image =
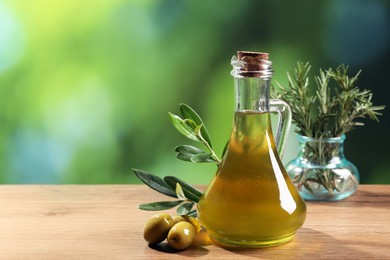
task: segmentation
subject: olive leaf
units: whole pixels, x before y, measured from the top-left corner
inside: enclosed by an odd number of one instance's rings
[[[156,211],[170,209],[177,206],[183,202],[183,200],[178,200],[176,201],[164,201],[148,203],[139,205],[139,209],[149,211]]]
[[[176,157],[181,160],[186,161],[197,163],[202,162],[215,162],[215,161],[212,157],[212,155],[196,147],[188,145],[183,145],[175,147],[175,150],[177,153]]]
[[[215,162],[219,167],[221,161],[216,154],[212,148],[210,137],[208,132],[202,120],[198,114],[189,106],[185,104],[180,104],[180,109],[183,119],[176,115],[169,113],[169,116],[175,128],[182,134],[188,138],[197,142],[200,142],[204,144],[210,152],[210,154],[205,153],[204,151],[198,152],[192,151],[196,156],[194,156],[190,153],[186,152],[177,154],[177,158],[181,160],[186,161],[198,163],[201,162]],[[203,155],[196,155],[200,153]]]
[[[193,130],[195,130],[198,126],[193,120],[189,119],[183,119],[184,123],[185,123]]]
[[[193,210],[192,210],[185,215],[192,217],[197,217],[197,210],[195,209]]]
[[[178,207],[176,212],[178,213],[176,214],[182,215],[186,215],[191,212],[192,208],[194,205],[194,203],[192,202],[185,202],[183,203]]]
[[[195,188],[176,177],[172,176],[165,176],[164,179],[165,182],[172,188],[176,189],[176,183],[179,183],[183,191],[185,196],[187,199],[197,203],[202,195],[202,192],[201,192]]]
[[[213,159],[211,154],[206,154],[206,153],[204,154],[198,154],[191,157],[191,162],[198,163],[213,162],[217,162]]]
[[[194,132],[193,126],[194,127],[195,127],[195,123],[193,120],[189,120],[189,119],[184,120],[178,116],[171,113],[169,113],[169,117],[173,125],[181,134],[190,139],[197,142],[202,142]]]
[[[193,109],[189,106],[187,104],[181,103],[179,106],[180,111],[183,117],[183,118],[192,120],[198,125],[202,125],[201,132],[201,133],[205,140],[210,146],[212,148],[211,140],[208,132],[200,116],[196,113],[194,109]]]
[[[176,189],[175,190],[178,198],[182,200],[187,200],[187,199],[180,184],[177,181],[176,185]]]
[[[175,152],[177,152],[177,158],[186,161],[191,161],[191,157],[197,154],[201,154],[205,153],[203,150],[193,146],[189,145],[180,145],[175,148]]]
[[[165,195],[176,198],[179,198],[179,200],[173,201],[162,201],[143,204],[139,204],[139,209],[144,210],[153,211],[169,209],[174,207],[180,205],[177,210],[182,215],[188,215],[196,217],[197,215],[196,210],[191,210],[194,205],[199,202],[200,197],[201,197],[203,193],[178,178],[173,176],[167,176],[163,179],[150,173],[137,169],[133,169],[133,171],[138,178],[148,186],[153,189]]]
[[[144,183],[151,188],[165,195],[172,197],[177,198],[177,196],[175,192],[175,188],[168,184],[162,179],[159,177],[142,170],[138,169],[133,169],[133,171],[138,178]]]

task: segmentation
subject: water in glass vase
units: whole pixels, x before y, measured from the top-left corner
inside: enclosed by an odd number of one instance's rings
[[[236,111],[234,118],[234,125],[224,158],[214,178],[205,192],[198,205],[199,216],[202,223],[206,228],[211,239],[218,244],[230,246],[253,247],[260,247],[276,245],[289,241],[294,235],[298,228],[302,226],[306,215],[306,206],[290,180],[282,164],[276,149],[272,132],[269,112],[262,113],[257,111]]]

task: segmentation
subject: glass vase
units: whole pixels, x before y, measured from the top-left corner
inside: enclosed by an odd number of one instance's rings
[[[345,134],[340,137],[319,139],[302,136],[299,136],[299,152],[297,158],[293,160],[286,165],[286,169],[289,175],[300,194],[305,200],[324,201],[337,201],[348,197],[356,191],[359,183],[359,177],[358,168],[344,157],[344,146]]]

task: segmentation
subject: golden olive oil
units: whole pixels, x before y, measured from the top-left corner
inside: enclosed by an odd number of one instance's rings
[[[275,245],[286,242],[293,237],[298,228],[302,226],[306,216],[306,206],[290,180],[277,153],[272,133],[269,113],[238,111],[235,115],[233,128],[225,155],[216,175],[206,190],[198,205],[198,211],[201,222],[206,228],[211,239],[218,244],[249,247],[259,247]]]

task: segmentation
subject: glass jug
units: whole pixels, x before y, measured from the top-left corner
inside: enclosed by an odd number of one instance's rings
[[[287,104],[280,100],[269,100],[270,82],[272,74],[272,62],[268,60],[268,53],[244,52],[239,51],[237,57],[233,56],[232,61],[235,90],[235,106],[234,123],[230,138],[224,156],[215,176],[205,191],[198,204],[198,214],[202,224],[206,229],[211,239],[217,244],[222,246],[261,247],[277,245],[291,240],[296,232],[302,225],[306,216],[306,206],[287,174],[280,159],[291,120],[291,113]],[[272,132],[270,116],[273,112],[280,115],[277,137],[278,154]]]

